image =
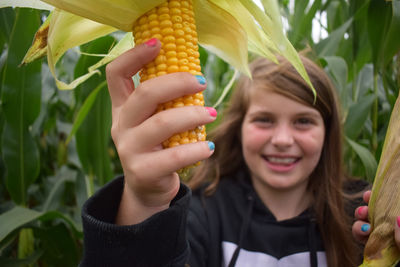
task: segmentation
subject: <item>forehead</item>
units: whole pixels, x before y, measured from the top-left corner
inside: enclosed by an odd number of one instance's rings
[[[315,108],[294,97],[290,97],[282,93],[275,92],[274,90],[268,89],[253,89],[250,94],[249,99],[248,111],[254,111],[261,110],[259,111],[278,112],[284,113],[289,112],[305,113],[303,112],[311,113],[320,114],[318,110]]]

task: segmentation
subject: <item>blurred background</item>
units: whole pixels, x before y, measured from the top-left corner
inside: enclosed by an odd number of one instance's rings
[[[34,34],[50,12],[23,8],[2,8],[0,12],[0,164],[0,266],[77,266],[82,252],[82,231],[80,213],[83,202],[100,187],[123,172],[110,135],[111,117],[111,106],[103,67],[101,75],[95,75],[75,89],[63,91],[57,89],[46,60],[41,59],[27,65],[19,66],[32,42]],[[344,155],[347,171],[352,175],[373,182],[392,109],[399,93],[400,75],[400,1],[366,0],[306,0],[296,1],[282,0],[279,4],[287,36],[296,49],[306,54],[324,68],[337,88],[342,106],[345,150]],[[106,54],[125,33],[117,32],[71,50],[66,53],[56,66],[59,79],[68,82],[85,73],[88,68],[100,59],[86,54]],[[234,70],[222,60],[200,47],[202,70],[209,84],[205,93],[206,105],[212,106],[220,100],[223,90],[234,76]],[[225,102],[229,97],[229,93],[217,107],[221,115]],[[207,128],[212,128],[219,122],[222,116]],[[255,55],[248,55],[251,60]]]

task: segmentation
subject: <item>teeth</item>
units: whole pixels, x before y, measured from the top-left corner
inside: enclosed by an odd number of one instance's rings
[[[296,161],[296,158],[289,158],[267,157],[267,160],[273,163],[284,164],[290,164]]]

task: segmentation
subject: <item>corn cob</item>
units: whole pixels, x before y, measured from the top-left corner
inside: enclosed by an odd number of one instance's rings
[[[394,223],[397,217],[400,213],[400,197],[399,193],[400,187],[400,170],[398,166],[400,165],[400,140],[399,136],[400,128],[400,122],[398,118],[400,114],[400,95],[396,101],[394,108],[393,108],[378,167],[373,185],[371,199],[370,197],[368,212],[372,230],[365,247],[364,252],[364,259],[362,267],[379,267],[383,266],[388,267],[395,266],[400,260],[400,252],[395,243],[393,232],[394,232]]]
[[[169,0],[164,3],[154,8],[143,15],[136,21],[133,27],[133,33],[136,44],[140,44],[152,38],[158,38],[162,45],[159,55],[151,62],[146,65],[140,72],[141,82],[163,75],[176,72],[189,72],[195,75],[202,75],[201,71],[198,47],[198,42],[192,2],[191,0]],[[204,141],[206,137],[204,125],[182,133],[178,133],[163,142],[163,147],[168,148],[183,144],[191,143],[199,141]],[[188,95],[163,104],[159,105],[157,112],[168,109],[178,107],[196,105],[204,106],[204,101],[202,92],[192,95]]]

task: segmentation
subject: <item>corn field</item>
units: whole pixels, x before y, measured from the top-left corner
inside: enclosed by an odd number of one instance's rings
[[[48,61],[42,58],[25,65],[21,63],[31,44],[37,30],[49,14],[49,11],[7,7],[0,9],[0,223],[0,266],[77,266],[82,255],[83,237],[80,214],[83,202],[100,187],[122,172],[118,157],[110,136],[111,118],[111,104],[106,84],[104,68],[73,90],[59,90],[51,74]],[[279,5],[287,37],[296,49],[305,53],[324,68],[338,90],[343,116],[346,169],[350,174],[367,180],[372,183],[375,176],[391,114],[399,93],[400,77],[400,1],[368,0],[311,0],[297,1],[281,0]],[[58,79],[68,82],[86,73],[88,68],[100,59],[94,55],[106,54],[125,33],[117,31],[70,50],[60,59],[56,66]],[[202,72],[207,79],[208,87],[204,93],[205,105],[212,106],[221,98],[223,90],[235,75],[234,69],[223,60],[200,46],[200,59]],[[221,114],[224,105],[220,104],[217,108]],[[206,127],[212,128],[219,120]],[[249,54],[250,60],[255,55]]]

